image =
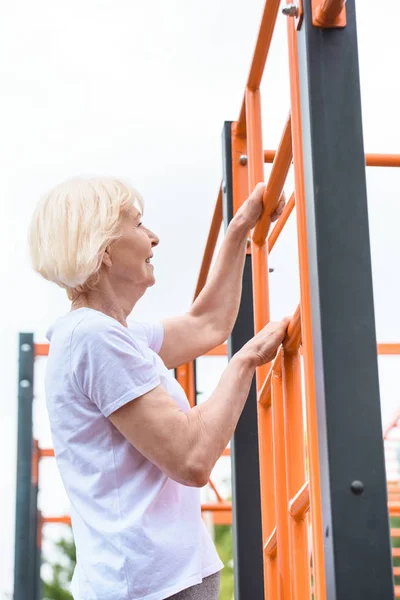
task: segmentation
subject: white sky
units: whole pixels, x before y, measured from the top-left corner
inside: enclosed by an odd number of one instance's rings
[[[0,448],[2,459],[0,541],[0,598],[6,598],[12,589],[15,486],[17,383],[17,332],[34,331],[36,341],[43,341],[46,327],[69,308],[64,292],[37,277],[30,269],[25,233],[36,201],[49,187],[70,176],[84,174],[110,174],[129,178],[146,198],[146,222],[162,239],[154,260],[157,283],[134,310],[137,319],[157,319],[185,311],[190,304],[221,175],[221,132],[224,120],[237,119],[264,0],[203,0],[201,4],[187,1],[69,0],[17,0],[1,3],[0,38],[0,193],[2,216],[0,224],[2,294],[0,298],[1,324],[0,373],[1,389],[0,418]],[[390,0],[357,2],[366,152],[400,152],[400,90],[398,62],[400,47],[397,23]],[[368,171],[369,204],[378,341],[400,341],[398,261],[399,257],[398,224],[400,215],[399,170],[377,169]],[[289,108],[285,17],[280,16],[262,88],[263,98],[264,148],[277,146]],[[298,301],[295,223],[292,217],[270,260],[273,267],[271,300],[273,318],[292,313]],[[400,404],[397,390],[400,359],[387,357],[379,360],[384,419]],[[62,489],[50,463],[43,467],[40,503],[46,514],[60,514],[68,509]],[[36,372],[35,432],[43,447],[51,443],[43,400],[42,386],[44,359],[39,360]],[[216,383],[222,361],[212,361],[203,368],[199,387],[207,395]]]

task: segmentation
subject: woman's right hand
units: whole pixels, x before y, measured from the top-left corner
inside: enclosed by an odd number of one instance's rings
[[[270,322],[265,327],[246,343],[238,353],[249,361],[252,366],[257,367],[270,362],[275,358],[277,352],[285,337],[290,320],[290,318],[285,318],[278,322]]]

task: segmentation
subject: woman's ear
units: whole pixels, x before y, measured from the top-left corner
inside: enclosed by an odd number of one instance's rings
[[[107,247],[104,252],[103,255],[102,260],[102,264],[103,264],[108,267],[111,267],[112,265],[112,261],[109,250],[109,247]]]

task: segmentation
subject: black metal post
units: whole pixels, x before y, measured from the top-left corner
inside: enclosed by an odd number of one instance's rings
[[[14,587],[14,600],[34,600],[34,586],[31,551],[32,547],[31,492],[32,460],[32,414],[34,371],[34,351],[33,334],[27,333],[21,333],[19,337],[19,363],[18,386],[18,431],[17,454],[16,503],[15,546]]]
[[[328,600],[388,600],[394,597],[379,393],[368,221],[356,25],[354,0],[347,0],[347,26],[342,29],[319,29],[312,25],[311,0],[304,0],[304,21],[298,35],[308,244],[319,445],[327,594]]]
[[[235,600],[264,600],[263,565],[260,486],[256,387],[254,379],[244,408],[231,443],[232,479],[233,537],[235,592]],[[254,334],[251,256],[247,254],[244,271],[242,295],[238,318],[228,342],[228,355],[230,359]],[[231,122],[225,122],[222,137],[223,159],[223,202],[224,224],[226,228],[233,216],[232,156],[231,137]]]

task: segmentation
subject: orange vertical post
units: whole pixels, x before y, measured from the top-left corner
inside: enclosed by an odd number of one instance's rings
[[[275,525],[275,505],[273,481],[273,452],[272,429],[272,413],[270,405],[263,405],[258,402],[258,421],[260,460],[260,476],[263,544],[265,544]],[[245,97],[246,107],[246,124],[247,136],[249,188],[253,189],[257,183],[264,180],[264,157],[262,141],[261,112],[260,94],[259,90],[253,91],[247,88]],[[252,265],[254,301],[254,321],[256,333],[262,329],[270,319],[268,283],[268,266],[267,243],[255,244],[252,239]],[[273,581],[272,565],[271,560],[267,560],[264,574],[265,598],[274,599],[268,590]],[[256,375],[257,389],[259,391],[268,373],[268,366],[264,365],[257,369]]]
[[[291,592],[290,554],[289,541],[288,514],[288,499],[286,475],[287,466],[285,428],[282,376],[282,350],[280,350],[274,362],[272,369],[272,396],[274,463],[274,478],[276,514],[277,548],[277,559],[280,593],[279,599],[283,600],[291,600]]]
[[[289,67],[290,73],[290,85],[292,116],[292,130],[295,182],[298,240],[300,271],[302,333],[305,377],[307,428],[307,435],[309,462],[311,510],[314,575],[314,587],[317,600],[326,600],[326,593],[322,517],[319,464],[318,434],[316,412],[316,400],[313,363],[312,327],[309,282],[308,257],[305,202],[302,136],[297,42],[296,33],[293,22],[288,18]]]
[[[303,417],[301,375],[300,350],[301,329],[300,320],[300,310],[298,307],[292,322],[295,327],[289,327],[288,342],[284,345],[283,360],[283,372],[285,423],[285,437],[287,445],[287,465],[286,470],[289,504],[288,509],[290,517],[290,544],[291,548],[290,557],[292,584],[292,595],[294,600],[302,600],[310,598],[310,558],[308,544],[308,527],[306,515],[309,507],[308,503],[302,511],[296,509],[299,503],[293,505],[294,499],[304,485],[306,476],[305,469],[305,435]]]

